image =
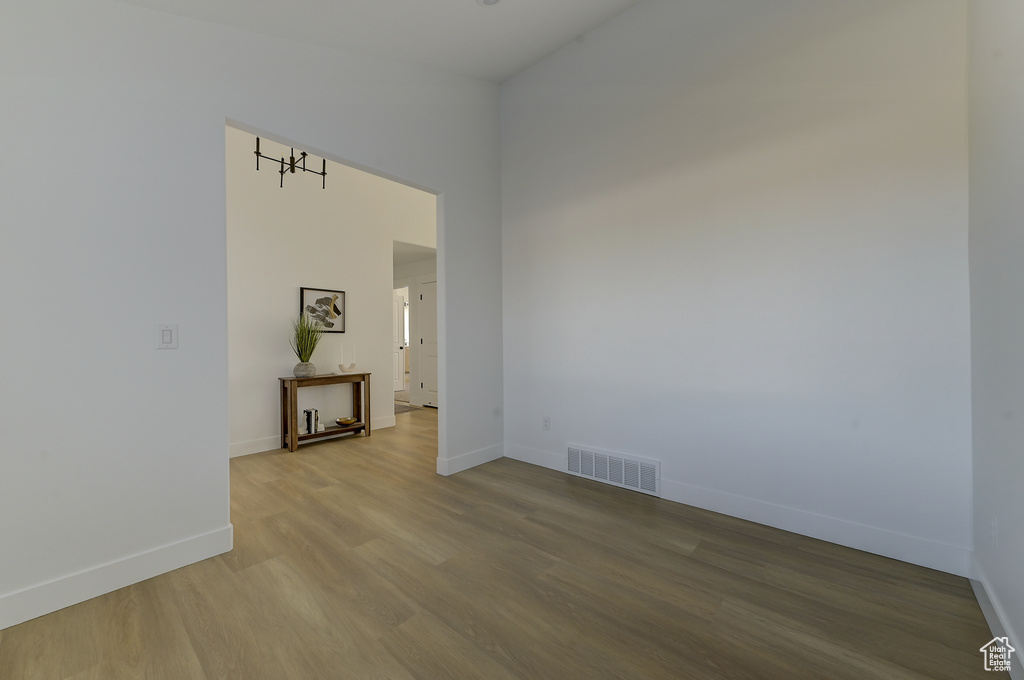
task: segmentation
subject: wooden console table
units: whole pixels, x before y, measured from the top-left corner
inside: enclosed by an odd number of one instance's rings
[[[299,443],[317,439],[362,431],[367,438],[371,434],[370,419],[370,373],[337,374],[321,375],[305,378],[288,377],[280,378],[281,402],[281,447],[293,452],[297,450]],[[358,418],[357,422],[349,426],[327,425],[325,431],[312,433],[300,432],[297,411],[297,392],[300,387],[308,387],[341,384],[352,384],[352,416]]]

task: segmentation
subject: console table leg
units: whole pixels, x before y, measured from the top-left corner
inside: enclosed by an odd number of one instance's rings
[[[297,383],[291,382],[289,386],[289,413],[288,446],[289,452],[295,452],[298,447],[298,428],[297,405]]]
[[[285,383],[281,381],[280,388],[281,446],[281,448],[289,448],[288,438],[290,430],[289,427],[289,408],[288,389]]]
[[[370,376],[366,375],[364,383],[365,399],[364,405],[365,411],[365,418],[364,422],[365,426],[364,435],[368,438],[371,434],[371,409],[370,386]]]

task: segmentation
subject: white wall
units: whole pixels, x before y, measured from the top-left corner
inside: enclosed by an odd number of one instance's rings
[[[225,186],[225,120],[236,121],[441,194],[438,230],[442,383],[439,465],[445,472],[501,453],[500,228],[497,91],[492,85],[262,37],[105,0],[8,0],[0,24],[0,153],[25,165],[0,181],[0,347],[0,467],[0,628],[229,548]],[[180,349],[156,351],[157,323],[179,324]]]
[[[394,268],[394,280],[393,284],[396,288],[405,286],[417,276],[422,275],[436,275],[437,269],[437,261],[436,257],[429,257],[412,262],[396,265]]]
[[[1019,190],[1024,173],[1024,81],[1020,78],[1024,70],[1024,5],[1014,0],[986,0],[971,4],[971,168],[970,259],[971,263],[974,435],[974,578],[980,583],[979,596],[994,632],[1009,636],[1019,651],[1024,640],[1024,599],[1024,459],[1020,448],[1024,437],[1024,249],[1024,194]],[[1015,656],[1015,677],[1024,677],[1024,667]],[[997,535],[990,534],[994,519]]]
[[[392,386],[392,314],[393,240],[436,248],[436,196],[338,163],[328,163],[326,189],[318,175],[288,174],[282,189],[278,167],[264,160],[256,171],[253,134],[229,127],[226,132],[229,398],[231,455],[240,455],[280,448],[280,402],[278,377],[291,375],[297,359],[290,348],[291,323],[297,314],[300,286],[346,291],[346,333],[325,333],[312,358],[319,373],[337,373],[343,347],[348,364],[354,354],[359,372],[371,372],[372,428],[395,425]],[[351,390],[338,386],[302,389],[299,393],[299,408],[319,408],[322,417],[331,420],[351,413]],[[289,157],[291,149],[263,138],[260,151],[273,158]],[[322,160],[318,156],[311,167],[320,170]]]
[[[869,0],[857,2],[645,1],[502,87],[502,153],[506,455],[564,470],[567,441],[661,459],[665,497],[944,570],[966,575],[971,547],[971,430],[967,238],[966,3],[959,0]],[[551,432],[542,431],[542,417],[551,416]]]

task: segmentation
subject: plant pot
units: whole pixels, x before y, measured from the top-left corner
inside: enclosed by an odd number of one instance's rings
[[[316,375],[316,367],[310,362],[300,362],[294,366],[293,371],[294,375],[299,378],[312,377]]]

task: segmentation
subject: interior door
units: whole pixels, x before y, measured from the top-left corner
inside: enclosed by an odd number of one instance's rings
[[[437,282],[433,281],[422,284],[420,288],[420,342],[422,346],[420,379],[423,399],[425,404],[436,407],[438,403],[438,345],[437,322]]]
[[[405,390],[405,318],[406,298],[400,290],[394,290],[393,295],[393,372],[394,392]]]

